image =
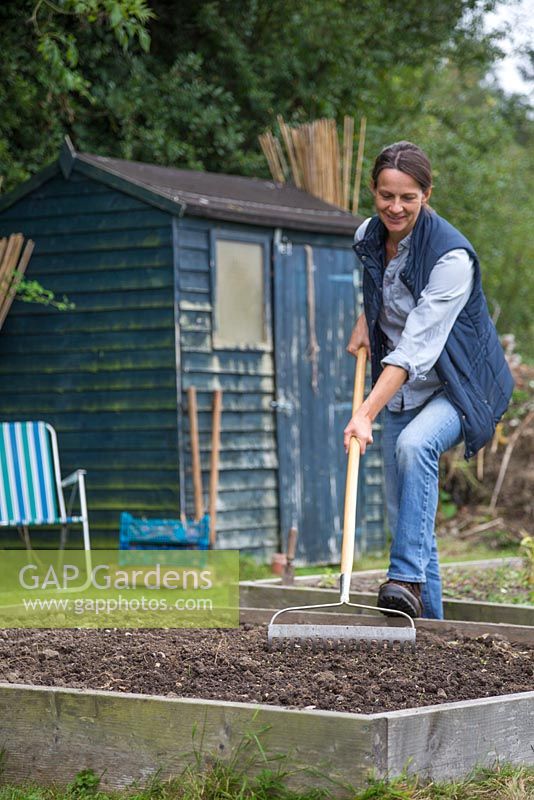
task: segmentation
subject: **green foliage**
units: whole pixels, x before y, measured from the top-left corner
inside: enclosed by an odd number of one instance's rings
[[[6,190],[44,164],[65,133],[71,134],[78,148],[186,167],[269,175],[257,143],[257,136],[280,112],[289,120],[303,120],[322,115],[334,116],[366,110],[380,120],[380,129],[389,139],[401,108],[415,112],[436,64],[452,47],[461,48],[464,61],[488,58],[479,25],[473,33],[460,24],[463,14],[476,8],[476,0],[393,0],[369,0],[365,3],[335,0],[258,2],[254,0],[201,0],[195,3],[170,3],[166,0],[152,0],[150,11],[145,0],[12,0],[0,6],[4,57],[0,70],[0,103],[7,113],[0,120],[0,173],[6,173]],[[144,54],[151,40],[151,54]]]
[[[23,302],[30,303],[35,303],[56,308],[61,311],[71,310],[75,308],[75,304],[69,301],[67,297],[63,295],[59,300],[52,291],[43,287],[38,281],[22,279],[17,288],[17,299]]]
[[[246,580],[258,580],[266,578],[272,578],[273,574],[268,564],[258,562],[254,557],[241,553],[240,552],[239,561],[239,578],[241,581]]]
[[[451,494],[444,489],[440,489],[439,494],[439,508],[438,506],[439,513],[442,519],[447,520],[454,518],[458,511],[458,507],[452,499]]]
[[[531,189],[534,166],[531,111],[524,98],[507,96],[488,78],[499,54],[499,38],[485,33],[482,15],[496,5],[496,0],[300,0],[198,0],[189,4],[156,0],[8,0],[0,5],[3,57],[0,63],[0,173],[6,191],[36,172],[55,156],[66,133],[79,150],[173,166],[269,177],[268,169],[257,143],[258,133],[276,125],[277,113],[291,123],[328,115],[341,122],[344,114],[368,115],[364,174],[368,175],[375,152],[395,139],[412,138],[429,152],[435,167],[434,207],[470,237],[481,258],[485,290],[501,332],[514,331],[521,354],[534,359],[534,278],[530,230],[534,209]],[[372,211],[371,195],[364,191],[361,213]],[[532,76],[532,52],[527,55],[525,74]]]
[[[334,588],[338,585],[339,577],[339,567],[337,570],[329,568],[327,568],[323,573],[318,584],[319,588]]]
[[[2,189],[7,190],[37,171],[54,157],[65,134],[73,131],[73,123],[78,118],[97,111],[93,80],[99,81],[98,60],[109,58],[120,64],[131,49],[140,52],[149,48],[150,40],[146,25],[153,16],[145,0],[24,0],[9,0],[0,5],[3,57],[0,62],[0,174],[6,178]]]
[[[100,779],[92,769],[86,769],[79,772],[68,786],[66,795],[73,800],[93,800],[98,793]]]
[[[231,94],[222,87],[206,82],[202,58],[199,54],[189,53],[179,57],[167,68],[162,68],[152,59],[134,59],[123,69],[128,69],[128,92],[124,92],[119,82],[110,78],[104,90],[100,86],[95,92],[103,117],[100,131],[94,131],[102,142],[100,147],[115,155],[129,159],[176,165],[184,168],[202,169],[206,166],[225,163],[227,171],[237,170],[246,157],[242,150],[243,136],[238,123],[239,110]],[[73,125],[75,138],[84,141],[84,125]]]
[[[530,590],[532,596],[534,596],[534,537],[526,534],[521,541],[520,545],[523,553],[523,557],[527,588]]]

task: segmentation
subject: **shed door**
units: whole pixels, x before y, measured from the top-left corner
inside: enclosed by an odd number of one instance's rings
[[[288,246],[274,246],[274,300],[277,430],[279,463],[280,519],[284,544],[290,527],[295,524],[299,532],[297,556],[302,563],[337,562],[340,556],[346,464],[342,433],[351,413],[355,361],[345,349],[356,316],[355,259],[352,250],[346,247],[316,246],[310,248],[294,242]],[[363,499],[360,491],[358,520],[362,518]],[[314,365],[314,331],[317,345]]]

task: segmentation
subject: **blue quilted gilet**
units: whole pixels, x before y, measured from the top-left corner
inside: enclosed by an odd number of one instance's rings
[[[401,278],[417,302],[435,264],[446,253],[453,249],[462,248],[468,251],[474,261],[474,284],[469,300],[458,316],[435,367],[445,394],[460,416],[467,460],[491,439],[498,421],[508,406],[514,383],[494,326],[489,314],[481,283],[480,267],[477,255],[469,241],[449,223],[434,212],[422,209],[412,233],[409,256]],[[363,282],[364,306],[371,342],[373,385],[382,371],[381,360],[386,354],[385,341],[378,322],[382,301],[382,289],[386,228],[376,215],[369,223],[363,239],[353,246],[363,266]]]

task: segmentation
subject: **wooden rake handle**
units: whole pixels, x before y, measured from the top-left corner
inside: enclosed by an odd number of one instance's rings
[[[358,439],[351,437],[349,447],[345,494],[343,531],[341,557],[341,602],[348,602],[350,582],[354,559],[357,495],[360,455],[360,444]],[[363,402],[365,383],[366,357],[366,348],[361,346],[358,351],[354,384],[352,412],[353,416]]]
[[[194,495],[194,517],[196,522],[200,521],[204,512],[201,468],[198,423],[197,402],[196,387],[189,387],[187,391],[188,397],[188,408],[190,428],[190,438]]]
[[[222,389],[215,389],[213,395],[212,421],[211,461],[210,466],[209,501],[209,511],[210,523],[209,544],[210,548],[214,548],[216,541],[216,510],[219,476],[219,461],[221,438]]]

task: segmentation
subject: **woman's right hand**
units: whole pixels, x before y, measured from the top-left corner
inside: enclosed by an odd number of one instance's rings
[[[347,455],[349,451],[350,441],[352,437],[356,438],[359,442],[361,455],[365,454],[367,446],[373,443],[372,428],[372,424],[368,415],[360,407],[351,419],[344,430],[344,447]]]
[[[348,343],[346,349],[352,355],[357,356],[358,350],[362,347],[366,348],[368,361],[371,359],[371,355],[369,333],[365,315],[363,312],[358,319],[353,329]]]

